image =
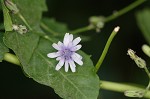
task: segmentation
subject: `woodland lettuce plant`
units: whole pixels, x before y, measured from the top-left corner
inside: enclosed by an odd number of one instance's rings
[[[53,88],[55,92],[61,97],[65,99],[97,99],[99,94],[99,90],[102,89],[110,90],[118,92],[123,92],[126,96],[131,97],[141,97],[150,98],[150,90],[149,92],[150,82],[146,88],[146,89],[133,85],[114,82],[104,81],[99,79],[97,73],[106,55],[110,45],[115,35],[119,32],[120,26],[115,27],[111,34],[99,59],[95,67],[89,55],[80,50],[81,45],[76,45],[83,39],[79,33],[94,29],[98,32],[104,27],[105,23],[115,19],[131,10],[145,2],[147,0],[138,0],[121,10],[117,11],[118,12],[107,17],[99,16],[94,16],[90,18],[90,25],[74,30],[70,31],[64,24],[57,22],[50,18],[43,18],[42,15],[43,11],[47,11],[47,7],[44,0],[1,0],[1,4],[3,12],[4,20],[3,26],[5,31],[0,33],[0,61],[4,60],[17,65],[21,66],[25,74],[30,78],[39,83]],[[150,10],[146,9],[137,13],[137,21],[149,44],[150,40],[150,29],[148,28],[150,25],[150,20],[145,18],[150,18]],[[128,50],[128,54],[135,62],[140,68],[144,68],[150,80],[150,74],[146,66],[146,62],[141,58],[136,55],[132,49]],[[150,49],[148,45],[146,47],[145,44],[142,48],[146,55],[150,56]],[[10,48],[13,52],[14,50],[15,55],[8,52]],[[73,40],[73,36],[78,36],[77,38]],[[59,69],[64,65],[65,69]],[[63,43],[59,42],[63,40]],[[69,69],[70,66],[71,72]],[[76,62],[77,64],[73,63]],[[49,24],[46,23],[49,22]],[[55,51],[58,50],[58,52]],[[55,59],[51,58],[57,58]],[[59,63],[56,62],[59,61]]]

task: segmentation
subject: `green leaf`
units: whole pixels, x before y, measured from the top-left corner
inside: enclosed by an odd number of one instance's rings
[[[22,35],[15,32],[6,32],[4,40],[7,46],[8,46],[15,52],[23,66],[24,71],[32,78],[36,81],[42,84],[52,87],[59,96],[66,99],[97,99],[99,92],[99,79],[96,73],[92,62],[90,58],[90,56],[86,55],[84,52],[80,51],[79,52],[83,57],[84,66],[78,66],[77,64],[77,69],[75,73],[73,73],[70,71],[66,73],[62,67],[60,71],[56,71],[55,68],[57,62],[55,59],[51,59],[47,57],[47,54],[54,51],[54,48],[51,46],[53,42],[40,38],[36,35],[35,34],[37,33],[32,33],[32,32]]]
[[[5,31],[12,31],[12,21],[10,16],[9,11],[6,7],[4,3],[4,0],[1,0],[2,7],[3,9],[4,23]]]
[[[58,22],[53,18],[49,19],[51,18],[43,18],[41,24],[42,29],[49,34],[58,35],[56,36],[60,35],[58,36],[63,35],[67,32],[68,32],[69,29],[68,28],[66,24],[59,22]]]
[[[4,57],[4,54],[9,51],[8,49],[3,42],[3,35],[4,34],[0,33],[0,61],[1,63]]]
[[[28,23],[32,28],[39,27],[39,24],[41,20],[42,14],[42,12],[47,10],[46,4],[45,2],[47,1],[43,0],[13,0],[13,1],[17,6],[19,10],[22,15],[26,20]],[[17,14],[14,18],[16,22],[17,21],[16,23],[21,24],[23,24],[22,20],[18,18]]]
[[[150,45],[150,9],[145,9],[140,11],[136,14],[136,16],[138,25],[142,32],[145,38]]]

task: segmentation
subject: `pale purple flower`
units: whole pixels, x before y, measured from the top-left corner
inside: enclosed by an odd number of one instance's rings
[[[68,72],[69,66],[72,72],[75,72],[76,71],[76,67],[75,62],[81,66],[83,65],[82,56],[75,52],[78,50],[82,47],[80,44],[77,44],[82,40],[80,39],[82,38],[78,37],[73,40],[73,35],[68,33],[66,33],[64,37],[63,43],[59,41],[56,45],[56,43],[53,43],[52,46],[57,50],[58,50],[57,52],[49,53],[46,55],[50,58],[56,58],[57,62],[58,61],[60,62],[57,64],[55,69],[58,71],[64,64],[65,68],[65,71]]]

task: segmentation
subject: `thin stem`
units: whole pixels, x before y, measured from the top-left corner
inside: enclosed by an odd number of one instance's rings
[[[149,83],[147,87],[146,88],[145,93],[147,93],[150,87],[150,73],[147,67],[145,65],[144,69],[149,78]]]
[[[144,69],[150,80],[150,73],[147,67],[145,65]]]
[[[111,15],[107,17],[106,17],[104,22],[106,23],[111,21],[119,17],[120,16],[125,14],[138,6],[145,2],[147,0],[137,0],[128,6],[122,9]],[[94,27],[90,27],[86,26],[72,31],[71,32],[71,33],[76,34],[90,30],[96,29]]]
[[[111,43],[113,39],[119,30],[120,27],[116,27],[112,32],[109,38],[108,39],[108,40],[105,46],[101,56],[100,57],[95,67],[96,69],[96,73],[98,71],[107,53]],[[118,29],[117,31],[115,30]]]
[[[49,28],[47,25],[42,22],[40,24],[41,27],[50,33],[52,33],[54,35],[58,35],[58,33]]]
[[[17,57],[13,54],[9,53],[5,53],[4,56],[4,60],[11,63],[15,64],[20,66],[20,63]]]
[[[100,88],[106,90],[117,92],[122,92],[123,93],[127,90],[146,90],[142,87],[137,87],[141,85],[135,86],[134,85],[136,84],[130,85],[132,84],[126,84],[114,82],[106,81],[102,81],[101,79],[100,84]],[[14,55],[10,53],[6,53],[4,56],[4,60],[6,61],[17,65],[20,66],[20,63],[17,57]],[[144,96],[146,98],[150,98],[150,92],[148,89],[147,92]],[[149,85],[150,87],[150,82]]]
[[[87,26],[71,31],[70,32],[70,33],[75,34],[79,33],[90,30],[94,29],[95,28],[91,25]]]
[[[146,1],[147,0],[137,0],[128,6],[122,9],[111,15],[107,17],[106,16],[105,22],[108,22],[113,20],[126,13],[140,5]]]
[[[18,14],[19,18],[24,22],[29,29],[29,30],[33,30],[32,29],[23,16],[19,13]]]
[[[128,84],[118,83],[114,82],[104,81],[100,81],[100,88],[106,90],[117,92],[122,92],[123,93],[128,90],[146,90],[142,87],[133,86],[135,85],[133,84],[134,85]],[[150,98],[150,91],[146,91],[148,92],[143,96],[146,98]]]

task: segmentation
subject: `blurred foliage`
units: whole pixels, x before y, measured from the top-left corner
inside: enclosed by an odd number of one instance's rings
[[[138,12],[136,16],[137,16],[137,21],[138,25],[142,32],[145,38],[150,45],[150,9],[146,8],[148,9],[144,9]]]

